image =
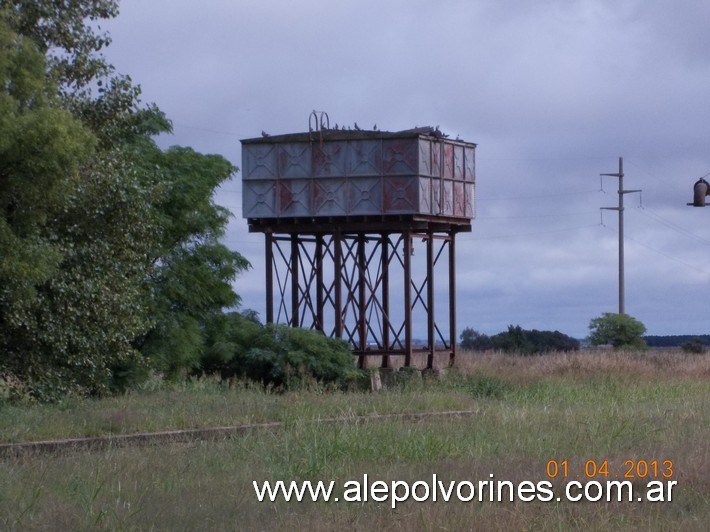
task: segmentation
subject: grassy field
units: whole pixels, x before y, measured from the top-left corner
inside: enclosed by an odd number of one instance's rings
[[[342,393],[320,388],[279,394],[244,385],[222,386],[206,380],[168,388],[153,382],[142,391],[104,400],[78,400],[51,406],[12,406],[0,403],[0,440],[9,442],[282,420],[284,427],[219,441],[7,458],[0,461],[0,530],[277,530],[281,529],[492,530],[710,530],[710,356],[675,353],[598,353],[538,356],[460,355],[458,367],[439,380],[412,381],[378,393]],[[607,462],[609,477],[598,474],[594,480],[621,479],[629,461],[673,460],[673,502],[441,502],[402,502],[393,510],[390,502],[258,502],[251,481],[334,480],[339,487],[349,480],[418,481],[431,481],[433,473],[444,483],[496,479],[514,482],[551,480],[557,495],[567,481],[546,476],[547,460],[567,461],[570,481],[583,474],[586,461]],[[446,410],[475,410],[473,417],[380,421],[359,420],[359,415]],[[326,423],[318,420],[338,415],[351,419],[341,423]],[[641,489],[651,477],[634,479],[634,489]]]

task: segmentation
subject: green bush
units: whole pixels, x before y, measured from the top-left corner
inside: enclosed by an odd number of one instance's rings
[[[263,326],[257,322],[253,313],[240,314],[232,313],[213,321],[207,329],[208,343],[204,351],[201,368],[202,373],[220,373],[223,378],[234,377],[243,377],[277,388],[294,388],[314,380],[323,383],[332,383],[343,385],[357,376],[358,371],[353,364],[352,354],[346,342],[326,337],[318,331],[296,328],[278,324],[270,324]]]
[[[564,334],[558,331],[540,331],[535,329],[529,330],[522,329],[519,325],[515,326],[509,324],[508,331],[492,336],[488,339],[494,349],[500,350],[507,353],[523,355],[534,355],[552,352],[563,352],[578,351],[580,347],[579,341]]]
[[[257,338],[257,345],[248,350],[240,357],[235,358],[247,378],[278,387],[292,388],[313,379],[320,382],[329,383],[344,382],[354,370],[352,355],[345,341],[329,338],[316,331],[289,327],[277,324],[268,324]]]
[[[701,339],[696,337],[691,340],[685,342],[681,344],[681,348],[685,353],[703,354],[705,351],[705,347]]]

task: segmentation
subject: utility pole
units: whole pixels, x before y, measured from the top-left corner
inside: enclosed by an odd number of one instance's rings
[[[619,264],[618,269],[619,301],[619,314],[625,314],[625,296],[624,273],[624,198],[624,194],[641,192],[641,189],[631,190],[624,190],[623,185],[623,158],[619,156],[619,168],[618,173],[609,173],[599,174],[602,176],[608,176],[617,177],[619,180],[618,197],[618,207],[602,207],[601,210],[614,210],[618,211],[618,260]]]

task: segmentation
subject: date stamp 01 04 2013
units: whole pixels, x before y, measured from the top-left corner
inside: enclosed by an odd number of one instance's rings
[[[550,459],[546,465],[546,474],[548,478],[555,479],[575,478],[580,479],[584,478],[589,479],[604,477],[622,478],[631,480],[638,479],[671,479],[674,475],[673,461],[669,459],[660,460],[630,459],[625,460],[621,468],[614,471],[607,460],[600,460],[588,459],[579,467],[570,464],[568,460],[558,460]]]
[[[634,499],[632,493],[632,482],[637,481],[646,482],[646,490],[645,497],[636,497],[639,502],[646,500],[650,502],[671,502],[673,489],[677,484],[677,480],[671,480],[675,474],[673,461],[669,459],[658,460],[634,459],[626,459],[620,467],[611,466],[608,460],[600,460],[590,459],[571,466],[569,460],[560,460],[550,459],[546,464],[546,476],[551,479],[561,479],[567,481],[566,492],[568,500],[577,501],[584,497],[588,500],[596,501],[603,497],[603,486],[599,479],[606,479],[606,490],[617,490],[617,498],[620,502],[624,496],[622,492],[625,488],[629,502]],[[576,495],[572,495],[573,489],[580,491]],[[622,480],[609,480],[609,478]]]

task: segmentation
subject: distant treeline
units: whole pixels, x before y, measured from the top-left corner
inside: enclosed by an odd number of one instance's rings
[[[464,329],[460,337],[460,348],[477,351],[496,350],[524,355],[540,354],[555,351],[559,352],[576,351],[580,349],[580,342],[558,331],[525,330],[518,326],[509,325],[508,330],[492,336],[488,336],[468,327]]]
[[[710,335],[678,335],[656,336],[651,335],[643,337],[649,347],[680,347],[690,342],[698,341],[705,346],[710,346]]]

